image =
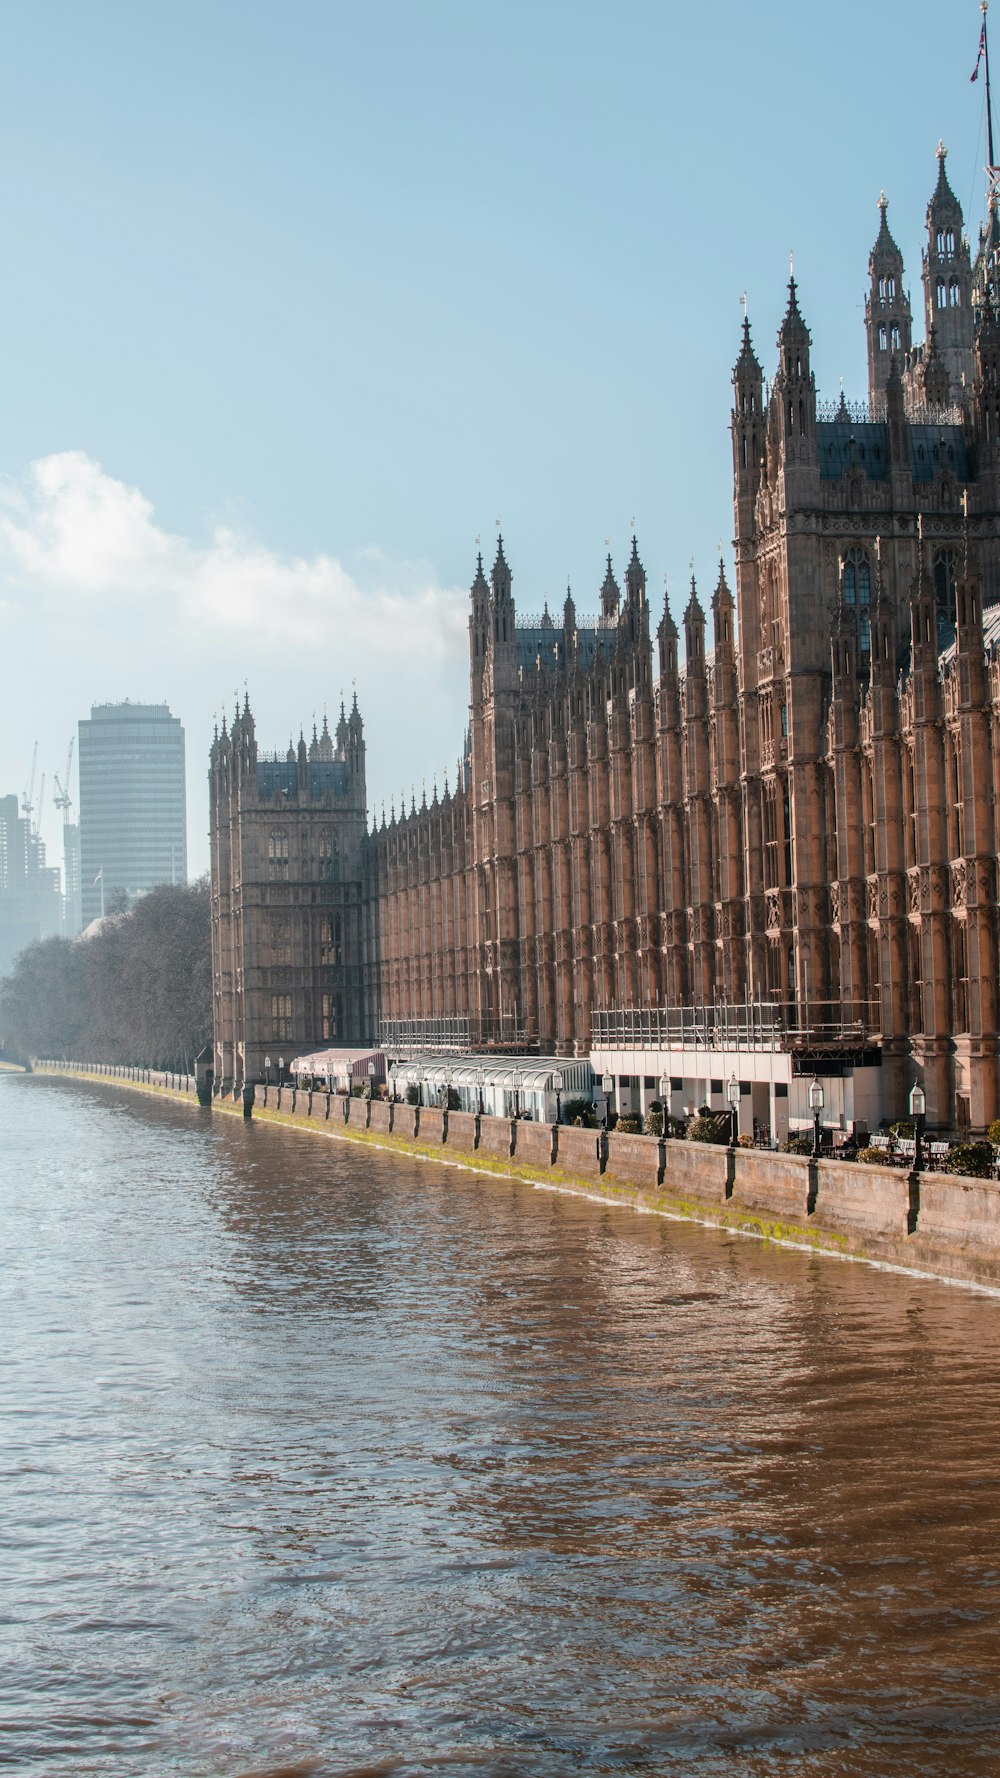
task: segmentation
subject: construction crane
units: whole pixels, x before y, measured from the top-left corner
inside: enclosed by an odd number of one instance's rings
[[[29,832],[34,839],[40,839],[40,823],[44,806],[45,780],[45,773],[43,772],[40,782],[38,805],[38,819],[34,824],[32,829],[29,816]]]
[[[37,762],[38,744],[37,739],[34,745],[30,777],[29,782],[22,794],[21,803],[22,813],[29,822],[34,809],[34,790]]]
[[[75,736],[71,736],[67,754],[66,764],[63,779],[61,784],[57,774],[54,774],[54,805],[63,812],[64,824],[68,824],[70,819],[69,812],[71,805],[71,800],[69,792],[71,768]]]

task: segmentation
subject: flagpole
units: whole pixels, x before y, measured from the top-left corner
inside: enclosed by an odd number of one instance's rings
[[[994,150],[988,49],[987,20],[988,0],[981,0],[981,8],[983,19],[982,29],[985,71],[985,88],[988,146],[988,159],[991,169],[996,165]]]

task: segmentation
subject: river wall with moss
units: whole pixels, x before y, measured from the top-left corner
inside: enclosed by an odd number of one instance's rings
[[[519,1121],[287,1087],[258,1088],[248,1099],[216,1096],[201,1106],[193,1076],[114,1065],[39,1061],[33,1072],[186,1101],[200,1115],[236,1115],[310,1132],[325,1138],[370,1145],[603,1199],[613,1204],[692,1220],[849,1259],[894,1266],[1000,1289],[1000,1183],[939,1173],[690,1142]]]

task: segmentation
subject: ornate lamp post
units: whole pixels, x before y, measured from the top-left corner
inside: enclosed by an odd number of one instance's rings
[[[367,1068],[368,1079],[367,1082],[367,1091],[366,1096],[370,1102],[373,1097],[375,1066],[374,1062],[369,1062]]]
[[[606,1073],[602,1078],[602,1090],[604,1097],[604,1115],[601,1127],[606,1131],[608,1127],[608,1119],[610,1108],[611,1095],[614,1089],[614,1077]]]
[[[442,1108],[447,1111],[450,1107],[450,1096],[453,1079],[453,1070],[449,1065],[444,1071],[442,1093]]]
[[[731,1121],[731,1146],[737,1146],[740,1094],[740,1090],[736,1075],[732,1074],[727,1085],[727,1097],[730,1109]]]
[[[909,1096],[909,1107],[914,1126],[914,1172],[919,1172],[921,1168],[921,1157],[922,1136],[926,1104],[925,1093],[919,1083],[914,1083]]]
[[[819,1157],[820,1149],[820,1121],[825,1101],[824,1089],[818,1080],[814,1078],[809,1087],[809,1105],[813,1118],[813,1143],[812,1154],[814,1159]]]
[[[484,1097],[485,1071],[483,1067],[479,1066],[476,1071],[476,1083],[478,1095],[478,1114],[481,1118],[484,1114]]]
[[[269,1054],[264,1059],[265,1075],[265,1080],[266,1084],[270,1085],[270,1074],[272,1066],[272,1060]]]
[[[514,1116],[516,1120],[520,1115],[520,1092],[523,1080],[522,1072],[515,1068],[512,1072],[512,1086],[514,1097]]]
[[[279,1057],[277,1067],[278,1065],[278,1070],[277,1083],[280,1088],[285,1065],[283,1057]]]
[[[552,1079],[552,1083],[556,1098],[556,1123],[561,1123],[561,1098],[563,1090],[563,1076],[560,1070],[556,1070],[553,1074]]]
[[[391,1103],[395,1104],[397,1096],[397,1077],[394,1070],[388,1074],[388,1081]]]

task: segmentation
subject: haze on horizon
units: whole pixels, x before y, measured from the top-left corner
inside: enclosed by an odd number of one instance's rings
[[[0,110],[0,207],[6,235],[0,317],[7,348],[0,408],[0,793],[23,790],[36,737],[47,784],[42,830],[57,863],[60,819],[50,795],[77,721],[98,701],[165,700],[186,726],[190,867],[207,867],[207,752],[214,718],[249,686],[261,747],[281,747],[356,687],[367,730],[370,809],[454,771],[467,717],[466,599],[479,536],[488,565],[501,518],[519,609],[557,608],[570,581],[579,612],[595,609],[607,546],[622,570],[633,517],[654,602],[666,574],[678,616],[692,565],[707,593],[731,533],[729,401],[745,289],[757,352],[770,373],[792,250],[821,394],[865,395],[863,297],[881,187],[919,311],[920,239],[941,136],[972,239],[985,202],[983,84],[969,85],[980,25],[979,4],[893,6],[878,19],[888,72],[872,74],[872,13],[853,0],[832,11],[771,0],[758,9],[512,3],[501,15],[457,4],[191,3],[140,16],[122,0],[52,1],[7,16]]]

